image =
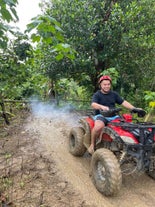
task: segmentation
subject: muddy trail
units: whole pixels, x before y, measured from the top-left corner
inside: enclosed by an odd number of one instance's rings
[[[87,153],[82,157],[75,157],[70,154],[68,150],[68,136],[71,128],[78,125],[78,121],[82,114],[68,112],[68,109],[60,110],[39,105],[32,107],[32,111],[28,116],[23,114],[18,121],[15,118],[15,123],[10,126],[5,128],[1,134],[0,145],[0,206],[11,207],[132,207],[154,207],[155,203],[155,181],[145,174],[136,174],[123,177],[123,183],[120,191],[118,195],[114,197],[106,197],[97,191],[91,180],[90,173],[90,164],[91,158]]]
[[[114,197],[106,197],[97,191],[91,180],[90,173],[90,165],[91,157],[87,153],[82,157],[75,157],[71,155],[68,151],[68,135],[70,130],[72,126],[78,125],[78,120],[81,115],[64,111],[54,111],[54,109],[51,113],[47,113],[43,110],[39,114],[35,113],[29,117],[26,125],[25,126],[25,130],[34,136],[35,135],[39,141],[40,145],[43,146],[47,154],[52,155],[51,159],[54,159],[56,170],[57,168],[57,173],[65,182],[69,183],[71,187],[70,192],[76,192],[77,198],[70,197],[70,201],[71,206],[109,207],[154,207],[155,203],[155,181],[149,177],[145,174],[136,174],[123,177],[123,182],[122,187],[118,195]],[[60,205],[55,203],[56,204],[51,206],[58,206]],[[52,185],[51,188],[55,188]]]

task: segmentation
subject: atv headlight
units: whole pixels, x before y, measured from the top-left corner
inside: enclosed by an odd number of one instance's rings
[[[136,143],[134,139],[132,137],[124,136],[120,136],[124,142],[132,144],[135,144]]]

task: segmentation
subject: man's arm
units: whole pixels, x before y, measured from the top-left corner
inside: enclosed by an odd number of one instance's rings
[[[109,107],[103,105],[93,102],[91,105],[93,109],[104,110],[109,110]]]
[[[131,110],[135,108],[133,105],[128,102],[129,101],[124,100],[122,104],[120,105],[122,105],[126,108]]]

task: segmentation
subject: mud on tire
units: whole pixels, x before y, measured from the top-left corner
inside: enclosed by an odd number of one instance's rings
[[[146,173],[147,175],[151,177],[151,178],[155,180],[155,144],[153,144],[153,150],[151,158],[150,162],[151,160],[150,164],[151,166],[148,167],[153,169],[151,170],[147,170]],[[151,164],[151,163],[152,163],[153,164]]]
[[[98,191],[107,196],[112,196],[116,194],[117,194],[120,189],[122,182],[122,176],[119,164],[118,163],[117,159],[113,153],[110,150],[106,149],[100,149],[96,150],[92,157],[91,164],[91,172],[92,180]]]
[[[77,156],[83,156],[86,151],[86,147],[84,146],[83,141],[84,131],[82,127],[75,127],[71,129],[69,136],[69,150],[72,155]]]

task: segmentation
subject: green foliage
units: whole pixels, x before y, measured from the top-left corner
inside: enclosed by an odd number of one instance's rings
[[[135,93],[136,88],[143,90],[145,88],[150,88],[153,84],[152,79],[154,71],[154,59],[153,57],[154,51],[153,47],[154,43],[153,21],[154,23],[153,13],[154,7],[153,0],[145,1],[147,0],[137,1],[130,1],[126,2],[122,1],[114,2],[109,0],[105,1],[97,0],[90,1],[86,0],[82,1],[58,0],[54,0],[51,5],[50,2],[45,9],[45,16],[52,17],[53,21],[61,22],[61,28],[65,37],[65,40],[73,46],[77,53],[76,58],[72,61],[65,59],[63,54],[59,54],[55,60],[55,56],[48,54],[52,47],[49,45],[43,48],[44,56],[41,60],[47,75],[51,78],[58,78],[62,76],[67,78],[72,78],[86,87],[91,91],[96,90],[98,77],[100,73],[109,68],[116,68],[119,74],[119,78],[117,86],[122,93],[129,94]],[[138,77],[141,73],[141,78]]]
[[[64,39],[63,34],[62,36],[63,31],[61,30],[60,25],[55,19],[47,15],[41,16],[43,15],[39,15],[31,20],[34,20],[29,24],[27,26],[27,32],[29,32],[35,29],[37,30],[37,34],[35,33],[33,33],[32,38],[33,41],[33,37],[36,42],[35,37],[39,35],[41,40],[42,41],[49,44],[53,42],[54,41],[63,41]]]
[[[6,23],[9,23],[10,21],[14,21],[18,20],[18,16],[17,16],[15,8],[18,2],[17,0],[1,0],[0,3],[0,46],[1,48],[5,48],[7,46],[8,38],[6,34],[8,32],[14,33],[12,29],[13,28]]]
[[[144,97],[145,101],[150,102],[155,101],[155,92],[147,91],[145,91],[145,96]]]
[[[155,73],[154,68],[155,64],[154,53],[154,49],[153,45],[155,44],[153,28],[154,21],[153,9],[154,11],[155,7],[153,0],[146,1],[146,0],[140,1],[133,1],[127,5],[125,9],[117,5],[113,10],[114,14],[118,13],[119,21],[116,25],[121,26],[122,28],[121,39],[118,50],[118,55],[115,57],[114,62],[120,74],[121,80],[121,87],[125,89],[124,93],[130,93],[130,91],[134,91],[138,89],[143,90],[149,89],[154,90],[154,83],[153,85],[154,80],[153,80]]]
[[[32,53],[32,47],[29,42],[23,41],[21,42],[17,39],[14,43],[13,48],[15,53],[19,60],[24,61],[22,60],[26,60],[26,58],[33,56]]]
[[[72,80],[65,79],[61,79],[56,85],[56,91],[58,91],[58,94],[57,94],[60,104],[60,106],[63,105],[69,104],[73,106],[74,107],[79,108],[83,108],[84,106],[88,108],[89,106],[90,108],[90,100],[91,94],[89,94],[85,87],[81,86],[78,85],[78,83],[71,79]]]
[[[5,97],[14,98],[29,97],[34,94],[44,97],[48,88],[48,81],[52,79],[54,89],[58,90],[58,93],[67,97],[79,97],[90,99],[91,95],[97,88],[97,81],[100,74],[108,74],[112,76],[114,88],[118,90],[123,96],[137,105],[141,106],[146,104],[146,99],[150,99],[147,94],[144,101],[144,91],[149,91],[149,93],[155,90],[154,80],[155,74],[155,69],[154,46],[155,42],[154,35],[154,13],[155,7],[154,0],[140,0],[142,1],[131,0],[127,1],[97,0],[90,1],[86,0],[53,0],[42,4],[44,7],[44,14],[38,16],[34,18],[27,28],[27,32],[30,32],[32,40],[35,44],[34,51],[25,37],[19,36],[12,46],[1,52],[0,63],[0,69],[2,73],[0,87],[1,93]],[[9,21],[17,18],[14,10],[17,0],[9,0],[7,1],[2,1],[1,9],[0,32],[0,41],[6,44],[7,38],[4,32],[9,30],[8,26],[4,24],[4,20]],[[62,83],[63,87],[59,87]]]
[[[16,13],[16,9],[15,11],[16,4],[19,2],[16,0],[1,0],[0,5],[0,15],[1,19],[6,20],[8,22],[12,21],[14,18],[17,19],[18,19],[18,17]]]
[[[64,33],[62,29],[60,27],[60,23],[57,22],[56,19],[48,15],[39,15],[31,20],[34,20],[29,24],[27,26],[27,32],[29,32],[35,29],[36,29],[36,33],[33,33],[31,36],[33,42],[39,42],[42,44],[44,44],[44,48],[47,44],[47,48],[50,45],[50,54],[53,55],[56,60],[60,60],[66,57],[70,59],[74,59],[74,55],[75,51],[73,50],[69,44],[65,43],[65,40],[63,34]]]
[[[58,91],[60,96],[64,99],[72,99],[79,100],[77,99],[86,100],[89,98],[88,93],[85,87],[77,85],[79,84],[75,82],[75,81],[71,79],[71,80],[66,79],[62,79],[57,83],[56,88],[57,92]]]
[[[28,98],[35,94],[43,96],[44,90],[43,91],[43,86],[47,80],[48,79],[38,72],[34,64],[32,51],[32,47],[28,41],[25,36],[20,36],[10,44],[8,49],[1,53],[0,58],[0,97],[4,99],[17,99]]]

